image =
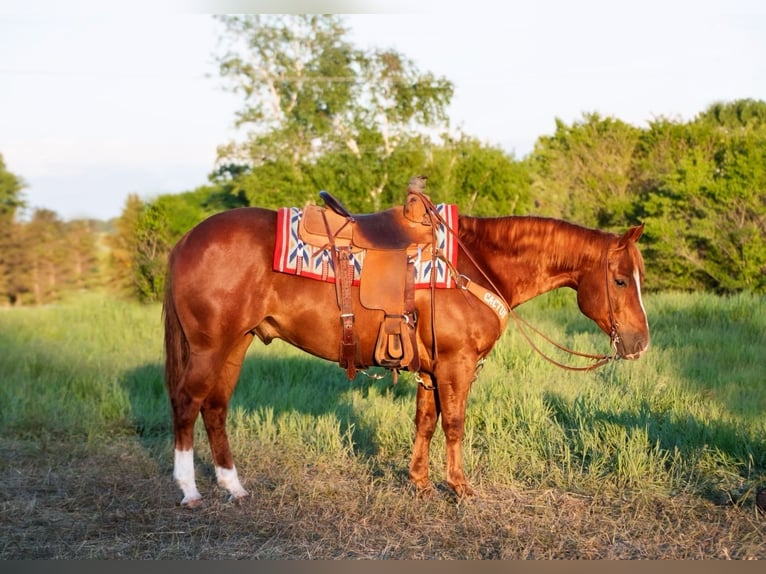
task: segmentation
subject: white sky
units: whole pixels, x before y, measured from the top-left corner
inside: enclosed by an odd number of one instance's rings
[[[641,126],[659,116],[689,121],[713,102],[745,98],[766,99],[766,3],[759,0],[545,0],[365,2],[350,0],[174,1],[158,11],[157,4],[136,0],[109,12],[91,0],[68,1],[0,0],[0,151],[9,170],[26,180],[25,196],[31,208],[50,208],[66,219],[77,217],[111,218],[119,215],[129,192],[145,198],[192,189],[207,182],[207,175],[214,167],[217,146],[234,138],[233,120],[242,98],[224,91],[213,61],[220,27],[208,13],[258,8],[344,12],[367,12],[347,16],[354,42],[363,47],[393,48],[415,61],[419,69],[447,77],[456,87],[450,114],[454,127],[523,158],[539,136],[553,133],[556,117],[570,123],[593,111]]]

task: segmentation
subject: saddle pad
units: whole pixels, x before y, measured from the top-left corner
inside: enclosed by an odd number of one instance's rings
[[[280,208],[277,212],[277,229],[273,262],[273,271],[334,283],[335,275],[330,250],[316,247],[306,244],[299,238],[298,229],[303,212],[299,207]],[[454,266],[457,262],[458,248],[457,237],[445,229],[444,224],[439,223],[436,236],[436,245]],[[434,270],[430,253],[423,252],[415,267],[415,288],[430,288],[431,274]],[[455,284],[444,262],[437,258],[435,267],[435,287],[440,288],[453,288]],[[453,204],[438,204],[436,209],[452,230],[457,230],[458,218],[458,207]],[[352,263],[354,271],[353,285],[359,285],[366,249],[352,253]]]

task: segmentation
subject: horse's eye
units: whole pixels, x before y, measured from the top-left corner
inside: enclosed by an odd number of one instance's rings
[[[615,280],[615,284],[620,287],[624,287],[627,285],[625,281],[623,279],[617,278]]]

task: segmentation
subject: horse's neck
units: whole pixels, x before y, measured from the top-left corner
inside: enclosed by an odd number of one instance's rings
[[[460,217],[460,234],[461,240],[507,301],[514,307],[541,294],[560,287],[577,288],[582,274],[591,270],[602,261],[605,248],[606,233],[585,228],[550,218],[510,216],[498,218],[482,218]]]

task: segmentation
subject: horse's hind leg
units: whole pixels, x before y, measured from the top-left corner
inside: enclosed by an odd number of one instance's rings
[[[246,335],[232,352],[222,367],[217,383],[202,403],[201,412],[210,444],[217,480],[220,486],[228,490],[231,500],[239,499],[249,494],[241,485],[230,448],[226,428],[226,420],[229,402],[236,385],[240,373],[244,355],[252,339],[252,335]]]
[[[210,370],[208,362],[200,355],[192,355],[177,386],[171,393],[170,397],[173,413],[174,437],[174,466],[173,477],[183,493],[182,505],[192,507],[198,505],[201,501],[201,496],[196,485],[194,466],[193,447],[194,426],[199,413],[203,398],[207,391]]]
[[[194,425],[201,410],[210,443],[218,480],[236,498],[247,494],[239,483],[226,435],[225,424],[228,403],[235,386],[244,354],[252,337],[248,335],[227,355],[220,350],[192,351],[182,377],[171,397],[175,435],[174,478],[183,493],[182,505],[192,507],[198,505],[202,498],[196,485],[193,452]]]

